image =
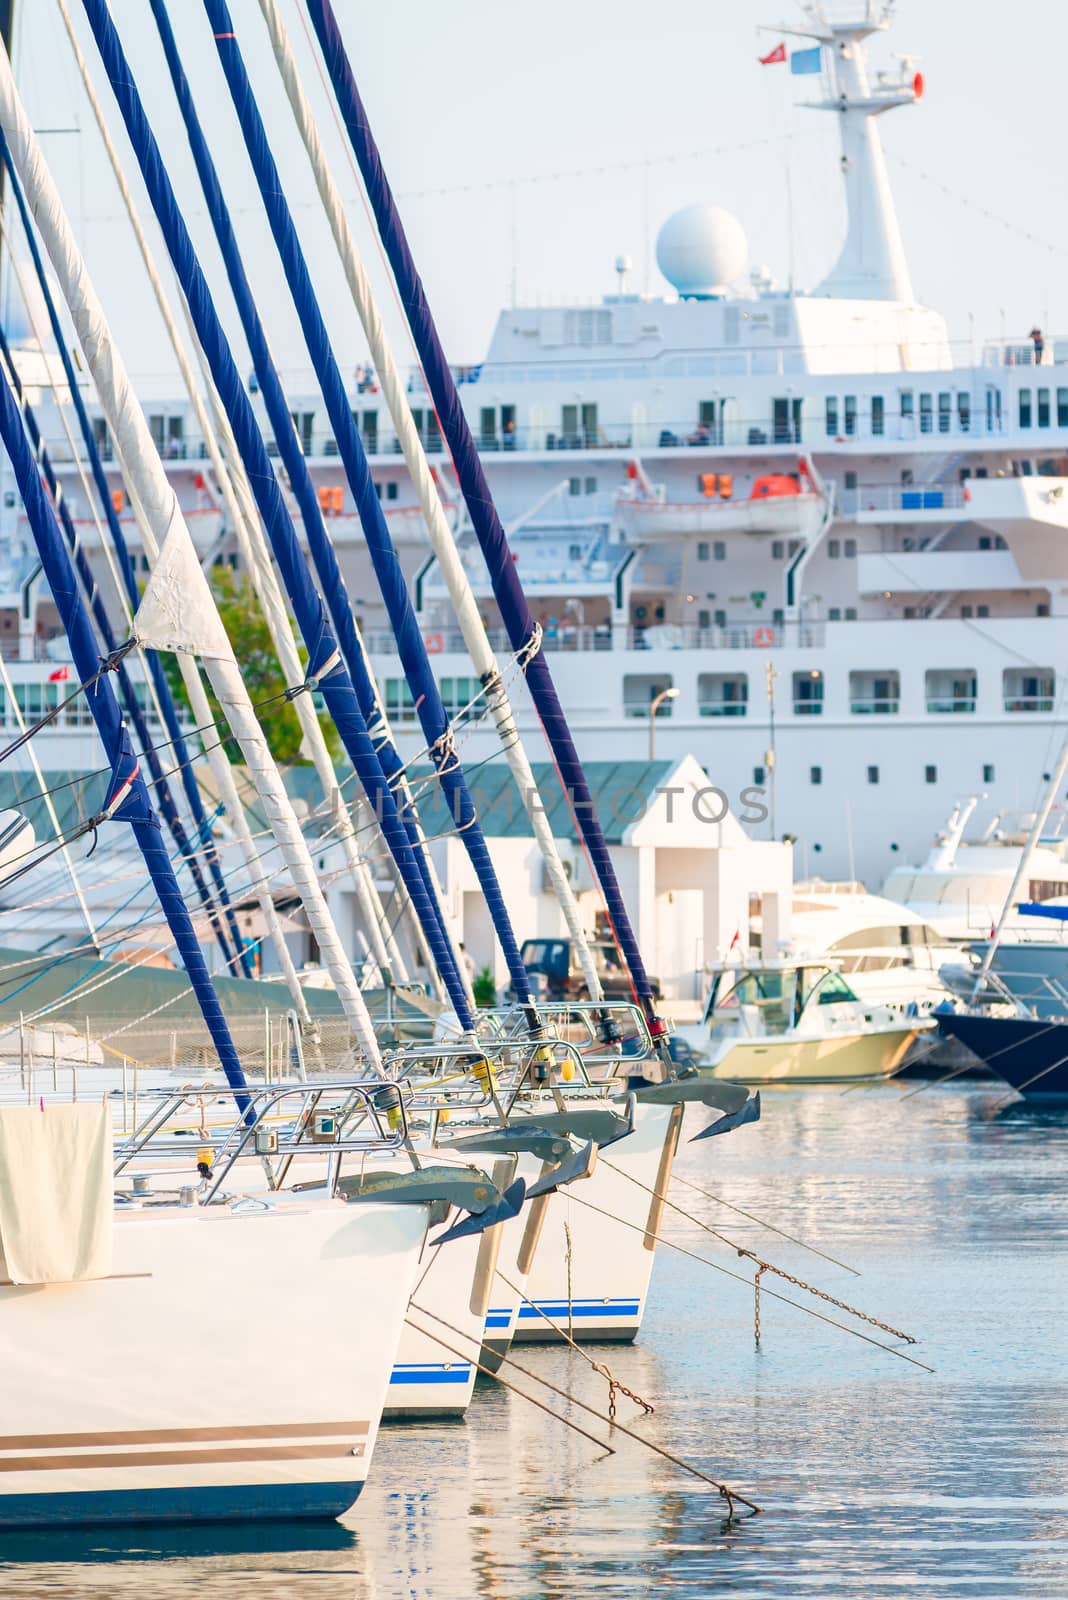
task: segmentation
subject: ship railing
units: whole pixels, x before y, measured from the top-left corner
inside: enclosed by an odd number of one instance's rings
[[[690,651],[737,650],[742,649],[821,648],[826,642],[826,626],[823,621],[793,620],[703,626],[695,623],[668,623],[640,625],[567,626],[542,618],[542,645],[547,653]],[[424,623],[424,638],[432,655],[466,654],[466,646],[458,629],[436,629]],[[371,630],[363,638],[371,655],[396,656],[399,650],[393,633]],[[511,654],[510,642],[503,629],[489,629],[489,639],[494,651],[503,658]],[[400,721],[415,721],[415,707],[390,707],[391,716]],[[741,713],[724,711],[725,715]]]
[[[893,485],[861,485],[855,488],[837,490],[837,506],[840,514],[846,517],[853,516],[860,512],[895,511],[915,512],[957,510],[965,505],[965,485],[947,483],[943,484],[905,486]]]

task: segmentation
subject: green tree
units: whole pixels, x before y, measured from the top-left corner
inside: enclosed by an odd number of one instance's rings
[[[300,759],[301,732],[294,705],[282,698],[289,687],[283,674],[260,603],[248,575],[239,576],[227,565],[212,569],[211,588],[251,700],[276,762],[289,765]],[[214,693],[205,683],[211,708],[231,761],[240,765],[243,759],[237,742],[232,738]],[[163,660],[176,701],[188,709],[189,704],[174,656],[164,655]],[[341,748],[334,725],[326,715],[319,717],[331,756],[336,760]],[[303,647],[300,652],[302,664],[308,659]]]

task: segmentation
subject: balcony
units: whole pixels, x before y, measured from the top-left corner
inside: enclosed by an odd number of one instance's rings
[[[927,671],[925,680],[926,708],[929,714],[946,715],[966,715],[975,713],[977,696],[977,675],[973,669],[936,669]]]
[[[711,674],[701,674],[698,678],[698,709],[700,717],[743,717],[747,714],[748,690],[748,679],[745,675]]]
[[[853,489],[839,489],[836,498],[837,507],[841,516],[860,523],[905,524],[940,523],[947,520],[947,513],[957,512],[966,505],[965,485],[947,483],[927,486],[863,485]]]
[[[896,671],[876,671],[860,670],[849,673],[850,712],[854,715],[895,715],[899,712],[900,692],[900,677]]]
[[[1039,668],[1006,668],[1003,673],[1003,701],[1005,713],[1016,714],[1050,713],[1054,710],[1056,687],[1056,676],[1053,669]]]

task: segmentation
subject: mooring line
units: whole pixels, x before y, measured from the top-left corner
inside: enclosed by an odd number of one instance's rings
[[[702,1188],[674,1171],[671,1175],[671,1181],[679,1183],[699,1194],[734,1211],[788,1241],[858,1277],[863,1276],[860,1271],[799,1238],[732,1203]],[[600,1163],[609,1166],[615,1171],[622,1171],[606,1160],[602,1154],[599,1158]]]
[[[570,1191],[568,1197],[572,1202],[579,1204],[616,1223],[643,1235],[695,1261],[734,1279],[751,1289],[753,1284],[740,1274],[695,1253],[660,1234],[650,1234],[647,1227],[630,1223]],[[903,1351],[895,1349],[812,1308],[770,1289],[764,1289],[763,1293],[874,1346],[930,1373],[934,1373],[935,1369]]]
[[[607,1161],[603,1162],[609,1169],[626,1178],[641,1189],[737,1252],[738,1256],[752,1260],[759,1268],[758,1276],[769,1271],[811,1294],[909,1344],[917,1343],[914,1337],[856,1308],[764,1259],[688,1212],[629,1173]]]
[[[414,1323],[410,1317],[405,1317],[405,1325],[436,1343],[459,1361],[469,1362],[486,1376],[494,1378],[509,1390],[582,1436],[608,1454],[617,1453],[614,1447],[583,1429],[568,1419],[561,1416],[543,1403],[503,1380],[476,1358],[468,1357],[450,1345],[438,1335]],[[439,1321],[444,1320],[410,1302],[410,1308]],[[471,1338],[457,1329],[452,1329],[463,1337]],[[443,1323],[447,1328],[452,1325]]]
[[[734,1506],[736,1502],[748,1507],[751,1515],[760,1515],[762,1508],[745,1496],[610,1417],[606,1417],[596,1409],[573,1394],[560,1388],[549,1380],[519,1365],[509,1353],[501,1359],[518,1372],[601,1420],[608,1421],[610,1425],[652,1452],[713,1487],[728,1504],[728,1522],[734,1519]],[[474,1342],[472,1336],[454,1327],[444,1319],[423,1307],[412,1307],[459,1336]],[[446,1349],[451,1349],[440,1337],[424,1329],[417,1329],[425,1336],[436,1340]],[[523,1398],[531,1399],[513,1386],[504,1384]],[[466,1359],[455,1351],[451,1351],[461,1360]],[[499,1374],[490,1374],[501,1382]],[[550,1410],[549,1415],[558,1415]]]

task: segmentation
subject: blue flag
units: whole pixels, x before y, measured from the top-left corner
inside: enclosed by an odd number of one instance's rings
[[[792,75],[806,75],[820,73],[822,65],[822,46],[817,46],[812,48],[792,52],[790,56],[790,69]]]

